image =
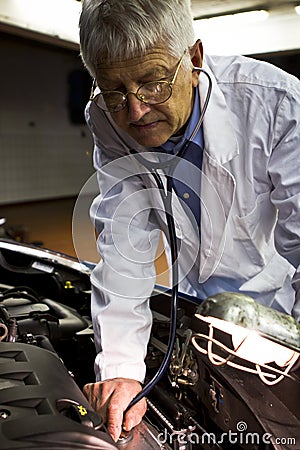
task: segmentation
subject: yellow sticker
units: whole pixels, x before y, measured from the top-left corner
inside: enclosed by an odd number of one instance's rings
[[[78,405],[77,407],[80,414],[80,415],[84,416],[88,413],[87,412],[86,408],[81,405]]]

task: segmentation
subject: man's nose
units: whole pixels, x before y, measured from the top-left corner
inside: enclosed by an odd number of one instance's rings
[[[133,92],[129,92],[127,97],[128,107],[128,118],[130,122],[136,122],[140,120],[144,115],[148,113],[151,109],[150,105],[144,103],[140,100],[137,97]]]

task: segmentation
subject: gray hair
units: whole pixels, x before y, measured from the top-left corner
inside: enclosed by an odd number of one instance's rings
[[[80,43],[82,60],[92,76],[95,76],[97,65],[101,63],[111,63],[141,56],[154,46],[164,45],[168,53],[173,56],[179,58],[194,42],[193,18],[190,6],[190,0],[83,0],[80,22]],[[187,68],[187,60],[184,63]]]

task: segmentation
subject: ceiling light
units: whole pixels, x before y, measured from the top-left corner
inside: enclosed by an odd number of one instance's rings
[[[238,24],[247,23],[253,23],[262,21],[266,20],[269,16],[269,12],[266,10],[252,10],[254,11],[249,11],[231,14],[227,14],[214,17],[207,18],[201,19],[194,19],[198,22],[202,22],[205,21],[217,24],[218,23],[240,23]]]

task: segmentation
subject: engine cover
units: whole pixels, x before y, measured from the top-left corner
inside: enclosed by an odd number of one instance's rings
[[[108,450],[117,448],[104,429],[101,417],[93,411],[82,393],[57,355],[47,350],[31,345],[18,343],[0,342],[0,449],[6,450],[53,449],[98,449]]]

